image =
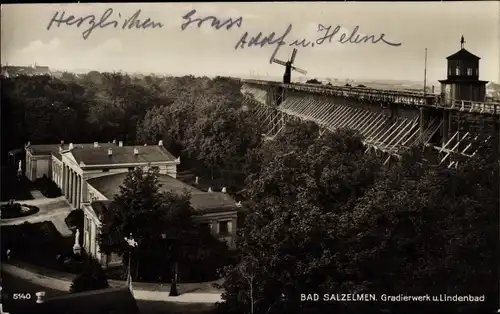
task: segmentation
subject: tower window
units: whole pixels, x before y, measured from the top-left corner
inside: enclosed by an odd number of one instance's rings
[[[472,68],[467,68],[467,76],[472,76]]]
[[[460,68],[458,65],[456,68],[456,73],[455,73],[458,77],[460,74]]]

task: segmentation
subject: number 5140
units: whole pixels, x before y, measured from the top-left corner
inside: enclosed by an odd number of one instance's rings
[[[29,293],[14,293],[13,295],[13,299],[16,300],[30,300],[31,298],[31,294]]]

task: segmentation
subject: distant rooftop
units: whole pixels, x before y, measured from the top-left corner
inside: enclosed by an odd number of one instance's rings
[[[173,162],[177,159],[162,146],[154,145],[149,146],[139,146],[107,147],[81,147],[77,146],[69,152],[63,152],[63,154],[71,154],[78,163],[85,165],[122,164],[130,164],[156,162]],[[134,153],[137,149],[137,154]]]
[[[113,164],[130,164],[154,162],[175,162],[176,158],[167,150],[162,145],[140,146],[120,146],[120,144],[110,143],[94,143],[90,144],[52,144],[30,145],[25,148],[32,154],[40,156],[48,156],[52,154],[60,160],[62,154],[67,154],[72,156],[77,163],[90,166],[94,165]]]
[[[236,209],[236,202],[231,196],[226,193],[218,192],[210,192],[202,191],[170,176],[165,174],[160,174],[158,179],[161,186],[160,190],[166,192],[171,192],[180,194],[187,190],[191,195],[191,205],[195,210],[203,212],[209,211],[210,212],[224,211]],[[120,187],[123,183],[128,173],[117,173],[99,177],[88,179],[87,182],[105,196],[109,200],[113,200],[115,195],[120,193]],[[96,209],[92,202],[92,206],[96,212],[96,214],[103,209],[102,204],[98,204]]]

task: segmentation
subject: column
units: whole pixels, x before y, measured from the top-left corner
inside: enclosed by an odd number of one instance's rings
[[[73,205],[74,201],[74,185],[75,181],[74,178],[74,174],[71,168],[69,169],[70,173],[70,181],[69,192],[70,204]]]
[[[78,175],[78,187],[77,196],[78,194],[77,203],[77,208],[80,208],[81,204],[82,193],[82,179],[80,175]]]
[[[77,193],[76,195],[77,187],[77,177],[75,172],[73,171],[72,173],[73,177],[72,194],[72,204],[75,208],[76,207]]]
[[[67,200],[69,200],[68,195],[69,176],[68,168],[67,165],[63,164],[64,178],[64,184],[63,182],[64,189],[64,193],[66,197]]]
[[[81,202],[89,202],[88,197],[88,195],[86,183],[82,175],[82,197]]]

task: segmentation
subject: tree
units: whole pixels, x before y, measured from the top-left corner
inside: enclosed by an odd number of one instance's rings
[[[84,213],[82,209],[75,209],[70,212],[65,219],[65,222],[69,229],[75,232],[76,232],[76,228],[83,232],[84,220]]]
[[[162,191],[158,179],[158,169],[145,170],[138,168],[128,174],[113,202],[101,217],[102,225],[99,241],[101,250],[107,253],[115,252],[122,255],[126,263],[130,249],[123,239],[131,234],[139,245],[133,250],[131,263],[134,270],[133,276],[137,277],[157,279],[162,276],[170,277],[170,268],[179,263],[186,264],[205,258],[210,265],[210,258],[217,258],[227,250],[227,246],[213,238],[207,229],[197,227],[194,221],[195,214],[190,205],[190,198],[189,193]]]
[[[253,267],[253,279],[255,283],[250,294],[248,284],[241,284],[247,281],[248,275],[243,276],[236,266],[231,270],[225,283],[227,306],[246,305],[238,310],[248,312],[253,303],[254,313],[264,313],[271,308],[275,311],[285,308],[296,311],[308,305],[300,302],[300,293],[329,293],[329,291],[356,291],[348,281],[333,284],[335,275],[338,271],[335,267],[335,259],[339,257],[337,251],[344,245],[334,236],[343,226],[344,217],[354,206],[357,199],[361,196],[373,185],[379,165],[376,160],[365,154],[361,140],[357,135],[344,131],[324,135],[310,144],[307,138],[300,141],[301,136],[293,136],[289,146],[295,149],[288,152],[278,151],[275,156],[264,165],[261,172],[252,177],[247,188],[249,198],[257,203],[249,215],[241,232],[241,240],[238,244],[242,252],[242,263],[251,263]],[[295,132],[302,134],[303,128],[299,127]],[[283,295],[287,301],[282,301]]]
[[[84,259],[84,267],[85,269],[83,273],[74,279],[70,287],[70,292],[75,293],[108,288],[109,286],[105,273],[100,263],[93,257],[89,256]]]
[[[300,293],[312,293],[327,294],[339,291],[396,295],[400,293],[411,295],[437,295],[445,293],[449,295],[486,295],[486,303],[450,304],[432,304],[432,309],[439,312],[460,310],[474,312],[492,309],[498,293],[496,283],[484,285],[497,271],[494,251],[488,248],[495,247],[497,238],[498,170],[497,159],[468,160],[457,171],[435,165],[421,149],[414,149],[407,153],[400,162],[384,169],[378,161],[365,154],[361,139],[355,133],[344,131],[325,134],[307,147],[309,141],[293,134],[300,134],[305,126],[294,129],[289,126],[290,144],[276,144],[275,156],[269,155],[260,172],[252,176],[246,191],[255,203],[245,222],[238,245],[242,254],[241,265],[251,263],[253,271],[241,273],[241,267],[230,268],[223,286],[226,290],[220,309],[223,313],[252,313],[272,313],[322,313],[335,310],[339,313],[360,313],[388,309],[394,312],[418,313],[429,308],[429,304],[380,303],[300,302]],[[250,290],[249,277],[254,284]]]
[[[236,109],[217,104],[213,106],[207,106],[200,109],[200,115],[194,125],[189,129],[186,138],[185,151],[188,157],[192,158],[200,162],[212,179],[216,178],[221,179],[226,183],[237,184],[244,181],[244,172],[243,168],[245,157],[248,151],[256,147],[260,144],[261,138],[258,126],[249,114],[239,109]]]

